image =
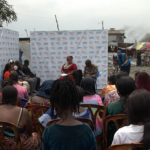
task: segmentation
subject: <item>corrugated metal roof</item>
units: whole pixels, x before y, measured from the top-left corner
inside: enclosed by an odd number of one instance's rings
[[[108,34],[125,34],[124,31],[125,30],[108,30]]]

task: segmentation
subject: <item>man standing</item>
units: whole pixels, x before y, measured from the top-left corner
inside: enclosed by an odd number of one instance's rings
[[[36,78],[37,80],[36,86],[36,90],[37,92],[40,86],[40,78],[38,77],[36,77],[36,75],[32,73],[29,67],[28,68],[29,64],[29,60],[25,60],[24,62],[24,66],[22,68],[23,73],[26,74],[26,75],[31,77],[32,78]]]
[[[127,72],[129,75],[130,71],[130,67],[131,65],[130,64],[130,60],[128,56],[124,53],[122,53],[119,49],[117,52],[118,57],[117,55],[117,59],[119,60],[119,66],[121,70],[122,71]]]
[[[86,65],[84,71],[84,77],[89,76],[96,79],[97,77],[98,71],[98,67],[94,64],[91,63],[91,60],[87,59],[89,60],[86,60],[85,65]]]
[[[35,89],[37,81],[37,79],[35,78],[30,78],[30,76],[25,75],[22,71],[22,65],[20,61],[18,60],[14,62],[16,63],[15,64],[18,68],[16,71],[18,75],[25,79],[25,81],[27,81],[29,83],[30,87],[30,92],[32,93],[36,93]]]

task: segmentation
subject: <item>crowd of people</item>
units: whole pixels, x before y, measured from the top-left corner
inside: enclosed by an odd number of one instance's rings
[[[6,64],[3,75],[2,89],[2,93],[0,93],[0,114],[1,112],[0,122],[7,122],[15,124],[18,128],[20,133],[22,147],[26,150],[38,150],[42,149],[47,150],[58,150],[62,149],[67,150],[81,149],[90,150],[96,150],[97,148],[96,137],[102,134],[103,126],[103,119],[97,114],[95,125],[91,112],[87,109],[83,108],[80,104],[93,104],[106,107],[105,117],[112,115],[123,114],[127,115],[128,124],[117,131],[114,122],[108,122],[107,143],[107,147],[115,144],[132,143],[144,143],[144,150],[150,149],[149,139],[150,115],[149,107],[150,103],[149,99],[150,93],[150,80],[149,75],[145,72],[139,72],[135,73],[135,79],[131,78],[127,72],[120,72],[116,75],[113,75],[108,78],[108,85],[104,87],[100,95],[96,94],[95,83],[98,70],[96,65],[92,64],[90,60],[85,61],[86,65],[83,75],[81,70],[77,70],[76,66],[73,62],[73,57],[69,56],[67,58],[67,63],[63,65],[61,72],[67,74],[67,76],[61,76],[60,79],[44,81],[40,87],[40,78],[36,77],[28,67],[30,62],[26,60],[23,67],[21,62],[19,61],[14,62],[11,60]],[[30,112],[25,108],[22,108],[21,97],[29,100],[24,107],[34,105],[50,107],[47,111],[43,112],[41,116],[39,116],[38,120],[41,125],[40,133],[35,129],[34,115],[34,111]],[[7,149],[16,149],[15,137],[13,132],[10,128],[6,128],[4,132],[6,145]],[[73,118],[85,118],[90,119],[93,123],[92,129],[85,123],[79,121]],[[58,122],[50,126],[46,127],[48,122],[55,119],[59,119]],[[29,95],[36,92],[36,95],[29,99]],[[91,111],[95,112],[96,108]]]

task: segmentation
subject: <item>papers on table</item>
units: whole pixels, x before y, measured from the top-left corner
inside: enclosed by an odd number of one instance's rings
[[[64,73],[62,74],[60,75],[62,76],[66,76],[68,75]]]

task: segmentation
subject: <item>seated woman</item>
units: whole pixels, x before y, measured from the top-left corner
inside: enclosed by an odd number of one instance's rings
[[[52,80],[46,80],[48,81],[44,81],[40,87],[39,92],[35,95],[37,96],[32,97],[30,101],[26,103],[25,107],[27,106],[34,105],[45,106],[49,106],[50,108],[50,101],[49,103],[50,95],[50,91],[52,87],[52,85],[54,81]],[[33,117],[33,113],[36,113],[34,109],[33,110],[29,112],[30,116],[32,120],[32,132],[37,132],[35,127],[35,123]],[[41,114],[44,114],[45,112],[45,111],[41,109]],[[44,129],[40,129],[42,135],[43,130]]]
[[[107,89],[109,90],[107,91],[105,96],[104,97],[104,106],[107,106],[111,103],[116,101],[120,99],[120,98],[117,92],[116,88],[115,84],[116,86],[116,75],[113,75],[108,78],[109,84],[109,85],[105,87],[105,91]],[[114,87],[111,89],[109,89],[110,86]],[[116,89],[113,89],[114,88]]]
[[[92,131],[89,126],[85,123],[80,122],[74,119],[75,118],[71,115],[76,112],[80,113],[79,112],[79,99],[75,85],[70,81],[66,79],[60,79],[62,80],[58,80],[54,81],[51,92],[51,96],[50,100],[51,106],[51,115],[53,115],[55,109],[57,113],[60,118],[59,122],[47,127],[46,128],[42,136],[42,149],[45,150],[50,150],[48,149],[55,150],[75,150],[79,149],[90,150],[96,150],[97,148],[96,140],[95,139]]]
[[[128,111],[127,115],[129,126],[126,126],[121,128],[115,133],[112,145],[116,144],[131,143],[144,143],[144,148],[142,149],[146,150],[150,149],[150,135],[149,137],[150,131],[150,93],[147,91],[143,89],[142,89],[132,92],[132,93],[127,100],[127,107]]]
[[[12,86],[7,86],[3,88],[2,93],[2,100],[5,104],[0,106],[0,121],[3,122],[9,122],[15,124],[18,128],[20,132],[21,142],[23,149],[28,150],[41,150],[41,140],[37,133],[32,133],[31,119],[29,114],[27,110],[24,108],[18,107],[16,106],[17,96],[18,94],[17,89]],[[7,149],[16,150],[17,148],[15,140],[15,137],[13,132],[10,128],[6,128],[5,131],[5,142]]]
[[[149,75],[145,72],[140,72],[137,77],[136,88],[137,89],[144,89],[148,91],[149,93],[150,91],[150,80]]]
[[[62,76],[58,79],[64,79],[62,78],[69,77],[72,81],[72,75],[73,71],[77,70],[77,67],[75,63],[73,63],[73,57],[72,56],[68,56],[67,59],[67,63],[62,66],[61,73],[63,74],[67,74],[67,76]]]
[[[7,86],[13,86],[13,82],[9,80],[4,80],[1,85],[2,87],[2,89]],[[22,107],[21,99],[18,95],[17,97],[16,106]],[[2,99],[0,99],[0,103],[3,104],[5,104],[4,100],[3,102]],[[2,95],[2,93],[0,93],[1,97]]]
[[[58,119],[59,118],[55,110],[54,109],[54,113],[52,117],[51,115],[51,108],[46,112],[39,118],[39,122],[41,123],[43,127],[46,127],[47,123],[52,120],[54,119]],[[91,113],[88,109],[84,109],[83,107],[79,106],[79,113],[77,112],[73,113],[73,117],[78,117],[91,119],[93,122],[93,119]],[[77,86],[76,87],[79,99],[79,102],[83,102],[83,99],[84,91],[81,87]]]
[[[136,87],[135,86],[135,81],[130,77],[121,77],[117,82],[116,86],[118,94],[119,94],[120,98],[121,99],[117,101],[113,103],[112,103],[107,107],[105,117],[109,116],[110,115],[122,114],[123,112],[123,115],[126,111],[126,101],[129,95],[134,91]],[[107,146],[110,146],[112,142],[113,138],[114,135],[116,131],[116,127],[114,123],[113,122],[109,122],[108,125],[108,132],[107,136],[108,144]]]
[[[28,99],[28,93],[26,89],[22,86],[21,87],[18,83],[18,74],[14,72],[10,74],[9,79],[9,80],[13,82],[13,86],[17,89],[18,93],[18,95],[21,99],[22,98]]]
[[[9,63],[8,62],[5,66],[5,68],[3,74],[3,78],[4,80],[9,79],[9,77],[13,70],[12,65]]]
[[[81,84],[82,89],[83,87],[84,92],[83,103],[90,104],[103,105],[102,101],[100,96],[96,94],[95,90],[95,86],[94,81],[91,77],[84,77],[86,78],[82,79]],[[94,133],[95,136],[97,136],[101,134],[102,132],[103,121],[102,120],[99,115],[97,115],[96,120],[96,131]],[[95,113],[97,109],[93,108],[92,107],[92,111]]]

